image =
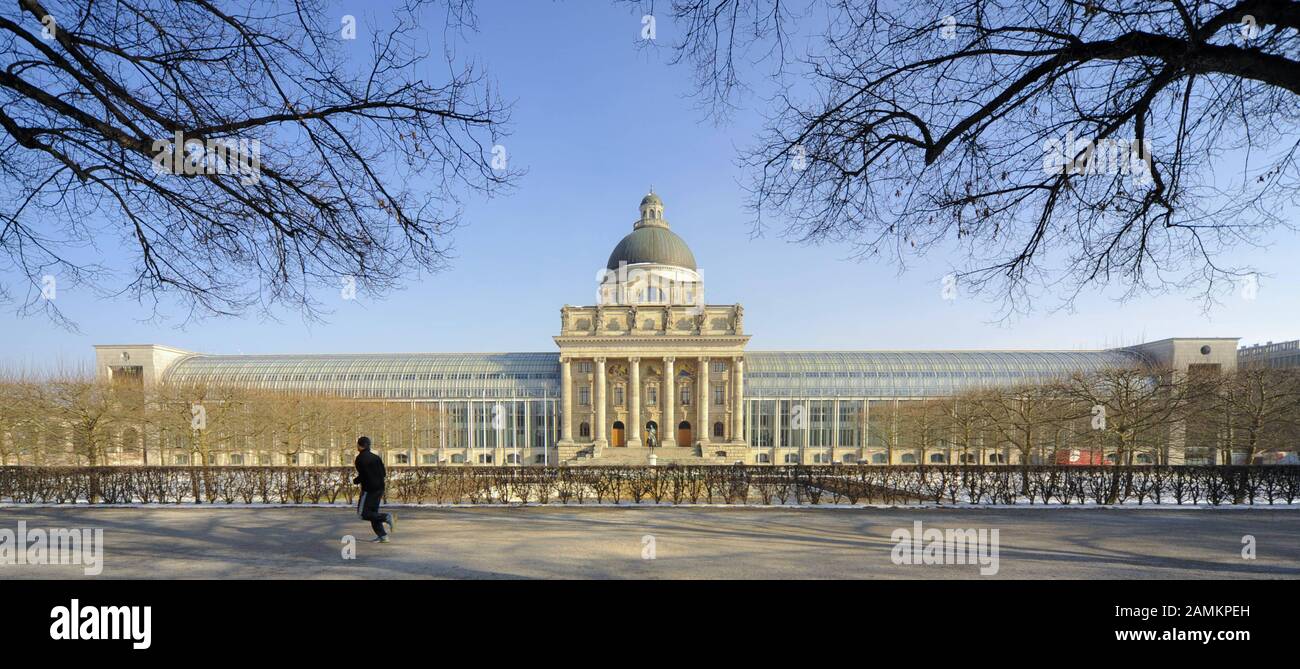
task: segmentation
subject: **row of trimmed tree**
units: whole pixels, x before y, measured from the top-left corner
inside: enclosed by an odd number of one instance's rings
[[[866,454],[887,453],[884,462],[989,464],[981,453],[1000,452],[997,462],[1057,464],[1224,464],[1293,462],[1300,439],[1300,370],[1252,367],[1225,374],[1171,373],[1158,370],[1119,368],[1075,374],[1052,383],[972,389],[952,397],[871,402],[863,462],[878,462]],[[418,453],[448,446],[451,417],[440,417],[436,403],[357,400],[219,385],[160,385],[145,391],[139,384],[113,383],[83,372],[47,374],[10,374],[0,378],[0,464],[153,464],[321,465],[349,463],[357,434],[371,434],[386,452],[405,453],[404,462],[419,463]],[[899,452],[913,455],[900,461]]]

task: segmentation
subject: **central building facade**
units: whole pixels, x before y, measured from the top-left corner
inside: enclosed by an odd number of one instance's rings
[[[676,460],[728,458],[727,448],[744,450],[745,442],[744,351],[749,338],[743,331],[743,308],[739,305],[708,305],[693,254],[685,242],[670,229],[661,199],[652,192],[640,202],[640,217],[610,255],[599,288],[600,303],[593,306],[564,306],[561,311],[561,333],[554,338],[559,350],[563,424],[558,454],[563,461],[586,457],[615,461],[646,462],[649,448],[663,448],[664,457]]]
[[[597,305],[562,306],[556,352],[293,355],[209,355],[152,344],[95,346],[99,374],[144,384],[217,384],[399,404],[410,408],[412,439],[375,441],[392,464],[581,464],[718,463],[781,464],[954,462],[952,453],[926,453],[886,442],[879,421],[906,402],[955,396],[971,389],[1051,382],[1074,373],[1117,367],[1151,366],[1183,373],[1194,366],[1227,373],[1236,368],[1236,338],[1177,338],[1108,350],[796,351],[750,351],[741,304],[708,304],[701,275],[689,246],[670,228],[661,198],[652,192],[640,202],[640,216],[610,254],[599,282]],[[208,464],[334,464],[351,449],[331,443],[321,456],[287,463],[250,445],[247,452],[210,455]],[[1014,463],[1017,453],[992,443],[964,461],[983,464]],[[167,464],[186,464],[188,457],[162,446]],[[1170,448],[1168,463],[1183,462],[1182,448]]]

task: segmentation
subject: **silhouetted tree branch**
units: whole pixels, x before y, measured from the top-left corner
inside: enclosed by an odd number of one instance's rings
[[[0,270],[31,282],[20,312],[42,311],[66,323],[55,305],[37,294],[44,275],[54,275],[63,286],[86,282],[102,292],[125,292],[155,307],[166,297],[178,297],[192,317],[289,306],[312,318],[323,312],[311,290],[353,281],[360,291],[383,292],[418,272],[439,270],[447,260],[448,234],[460,222],[460,198],[469,193],[488,195],[511,182],[517,173],[493,162],[493,148],[509,115],[481,70],[425,57],[419,19],[425,3],[415,0],[396,13],[384,31],[357,16],[355,49],[347,46],[343,10],[318,0],[234,3],[205,0],[118,0],[94,3],[12,0],[0,13],[0,239]],[[450,0],[443,15],[450,29],[474,25],[469,2]],[[183,146],[181,160],[172,161],[177,136],[198,146]],[[17,299],[16,292],[0,281],[0,298]]]
[[[1182,0],[838,0],[795,13],[781,0],[675,0],[670,11],[679,26],[676,57],[695,68],[697,92],[712,110],[724,109],[761,71],[762,62],[778,72],[766,132],[743,160],[753,173],[752,204],[760,234],[773,214],[781,218],[782,233],[801,242],[842,242],[854,245],[858,258],[888,257],[899,264],[936,247],[958,256],[954,273],[964,290],[1002,299],[1007,314],[1030,307],[1046,291],[1069,306],[1082,290],[1120,289],[1123,297],[1167,290],[1192,291],[1210,303],[1250,271],[1223,265],[1224,253],[1244,244],[1258,244],[1270,228],[1292,225],[1283,212],[1297,203],[1296,122],[1300,110],[1300,3],[1292,1],[1184,2]],[[760,72],[737,60],[757,54]],[[806,52],[793,54],[789,44],[808,43]]]

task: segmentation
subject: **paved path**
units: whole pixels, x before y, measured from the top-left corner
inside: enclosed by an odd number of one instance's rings
[[[1002,510],[607,508],[402,509],[393,544],[369,544],[369,527],[348,508],[196,509],[92,509],[86,508],[0,509],[0,529],[15,530],[20,519],[30,528],[97,527],[105,529],[104,578],[777,578],[980,578],[977,565],[914,566],[893,564],[891,533],[920,519],[926,528],[998,528],[1000,537],[1000,578],[1300,578],[1300,510]],[[0,564],[0,578],[83,578],[80,567]],[[357,537],[356,560],[341,559],[342,536]],[[1248,534],[1256,538],[1257,560],[1242,559],[1242,537]],[[642,559],[644,536],[654,536],[655,560]]]

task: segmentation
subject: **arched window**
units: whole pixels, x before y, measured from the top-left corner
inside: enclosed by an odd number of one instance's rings
[[[946,463],[946,458],[945,454],[941,453],[934,453],[929,456],[929,462],[932,464],[942,464]]]
[[[916,464],[916,456],[910,453],[906,453],[901,456],[900,461],[903,464]]]
[[[463,454],[457,453],[451,456],[451,462],[454,464],[463,464],[465,461],[465,457]]]
[[[406,453],[397,453],[395,456],[395,464],[409,464],[409,455]]]
[[[1005,464],[1005,457],[1000,453],[989,453],[987,456],[987,462],[990,464]]]
[[[966,453],[961,456],[961,462],[964,464],[978,464],[978,455],[970,453]]]
[[[784,456],[784,464],[799,464],[799,457],[797,453],[786,453]]]
[[[506,454],[506,463],[514,465],[520,464],[520,455],[514,452]]]
[[[723,438],[725,435],[724,429],[725,430],[723,422],[714,422],[713,429],[713,437],[718,438]]]
[[[755,457],[755,462],[759,464],[767,464],[771,462],[769,454],[765,453],[758,453]]]
[[[582,422],[579,427],[579,437],[590,437],[590,424],[586,422]]]
[[[852,464],[857,462],[857,458],[856,454],[849,453],[843,455],[841,459],[843,463],[848,464]]]
[[[1136,464],[1142,464],[1147,465],[1152,464],[1153,461],[1150,455],[1146,454],[1139,454],[1135,456],[1135,460]]]
[[[887,455],[884,453],[874,453],[871,457],[872,464],[888,464]]]

